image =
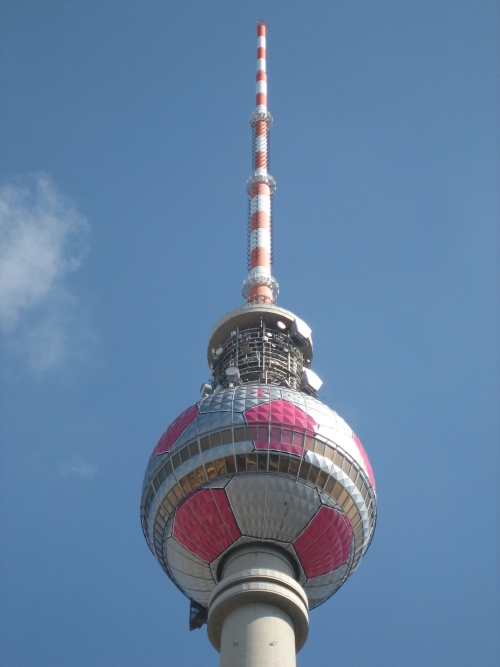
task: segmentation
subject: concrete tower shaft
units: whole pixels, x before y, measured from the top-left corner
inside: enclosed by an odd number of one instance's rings
[[[295,580],[293,566],[286,556],[269,546],[256,544],[244,546],[231,552],[224,567],[220,583],[214,590],[209,602],[208,625],[208,635],[212,644],[220,653],[220,667],[295,667],[295,653],[300,650],[306,641],[308,632],[308,601],[302,588]]]

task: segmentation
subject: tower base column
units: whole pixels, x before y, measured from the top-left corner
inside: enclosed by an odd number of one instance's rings
[[[220,667],[290,667],[295,667],[295,635],[293,623],[290,617],[278,607],[272,604],[255,602],[238,607],[230,612],[223,622],[220,653]]]
[[[209,602],[208,633],[211,643],[221,653],[220,667],[296,667],[295,655],[305,643],[308,633],[308,616],[307,599],[303,590],[293,577],[293,570],[286,556],[266,545],[247,545],[230,554],[220,582],[215,589]]]

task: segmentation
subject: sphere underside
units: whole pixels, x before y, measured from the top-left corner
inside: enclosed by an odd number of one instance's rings
[[[227,554],[237,546],[255,541],[269,543],[288,552],[296,566],[296,577],[308,596],[310,608],[317,606],[333,594],[357,566],[372,538],[376,520],[375,482],[367,456],[358,438],[340,417],[316,398],[285,388],[267,385],[247,385],[227,389],[211,395],[182,413],[164,433],[154,450],[146,471],[141,507],[142,526],[150,548],[167,574],[188,597],[205,607],[219,579],[221,566]]]

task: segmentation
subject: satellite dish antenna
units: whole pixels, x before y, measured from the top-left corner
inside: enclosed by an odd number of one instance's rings
[[[281,330],[284,331],[286,329],[286,325],[282,321],[278,321],[277,323],[277,327]]]
[[[220,347],[216,349],[215,354],[216,356],[220,356],[223,352],[223,348],[221,347]]]

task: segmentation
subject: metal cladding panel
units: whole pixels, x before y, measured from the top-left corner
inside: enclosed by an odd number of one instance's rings
[[[161,437],[152,453],[151,458],[163,453],[169,451],[175,442],[187,427],[198,415],[198,405],[196,404],[188,408],[175,419]]]
[[[245,403],[245,409],[255,406],[267,401],[280,397],[280,392],[279,388],[268,385],[252,385],[241,387],[235,390],[235,398],[240,399],[244,399]]]
[[[330,474],[334,466],[331,460],[320,454],[306,450],[304,453],[304,458],[306,461]]]
[[[243,398],[239,399],[235,398],[233,404],[233,412],[236,413],[238,412],[243,413],[245,410],[247,406],[245,401]]]
[[[200,413],[196,421],[197,429],[198,433],[202,433],[206,431],[210,430],[210,423],[211,413]]]
[[[318,433],[332,441],[348,454],[360,465],[368,476],[368,472],[366,468],[365,463],[351,435],[347,435],[342,431],[336,431],[327,427],[319,427]]]
[[[236,454],[245,453],[249,453],[254,451],[254,446],[252,441],[245,441],[232,444],[218,446],[204,452],[203,451],[202,458],[203,462],[206,463],[215,459]]]
[[[175,473],[176,478],[179,479],[188,474],[192,470],[198,467],[203,463],[203,457],[200,453],[196,456],[191,458],[187,461],[176,468]]]
[[[315,491],[295,481],[292,495],[288,503],[288,510],[282,525],[278,534],[278,540],[285,542],[291,542],[296,538],[319,508],[321,504],[319,496]]]
[[[349,565],[346,564],[325,575],[307,580],[303,587],[308,598],[310,610],[320,604],[333,594],[339,588],[349,571]]]
[[[282,394],[283,390],[279,387],[275,387],[274,385],[264,385],[260,387],[252,387],[252,391],[255,392],[271,401],[274,401],[279,398],[282,398]]]
[[[244,453],[248,453],[254,451],[254,445],[253,441],[245,441],[243,442],[236,442],[232,447],[234,454]]]
[[[213,489],[224,489],[227,485],[229,481],[229,479],[225,478],[227,479],[218,479],[212,482],[208,483],[206,488]]]
[[[351,549],[352,535],[347,517],[334,509],[323,506],[302,533],[293,543],[295,549],[301,562],[307,577],[311,578],[326,574],[346,563]]]
[[[367,456],[359,440],[345,421],[329,408],[316,399],[307,396],[307,413],[317,422],[316,432],[334,442],[347,452],[365,471],[373,484],[373,473]]]
[[[172,537],[167,537],[165,549],[171,575],[179,587],[184,591],[189,593],[194,599],[202,604],[207,604],[211,593],[215,585],[215,582],[209,565],[190,552]]]
[[[206,430],[210,431],[220,427],[223,422],[224,418],[231,420],[231,412],[211,412],[204,415],[203,426],[203,431]]]
[[[295,510],[292,505],[292,514],[289,514],[292,498],[295,490],[296,482],[288,479],[277,476],[270,476],[270,482],[267,488],[266,505],[268,526],[266,526],[270,539],[280,540],[287,543],[292,541],[298,527],[293,524],[292,515]]]
[[[174,521],[173,535],[183,546],[208,564],[217,557],[241,535],[233,515],[224,489],[206,489],[192,494],[178,508]]]
[[[220,411],[222,412],[214,412],[209,414],[209,426],[210,430],[225,426],[232,423],[232,413],[230,412]]]
[[[269,441],[255,441],[255,447],[260,450],[268,449],[276,451],[280,451],[301,456],[303,452],[303,448],[300,446],[295,446],[291,444],[287,444],[282,442],[277,442],[272,439]]]
[[[331,473],[343,486],[349,493],[359,511],[363,523],[363,527],[365,534],[365,540],[369,536],[372,517],[372,512],[368,510],[367,501],[365,501],[350,478],[341,470],[333,464]]]
[[[159,464],[163,460],[168,456],[168,453],[164,453],[164,454],[156,456],[155,458],[150,458],[146,467],[146,468],[143,480],[143,491],[146,484],[147,483],[152,472]]]
[[[366,453],[359,439],[353,431],[353,438],[356,445],[363,459],[369,478],[370,482],[375,489],[376,487],[375,479],[372,468]]]
[[[227,488],[227,495],[240,530],[243,535],[255,537],[263,537],[263,531],[267,532],[266,527],[266,501],[267,475],[249,474],[245,476],[236,476],[230,483]]]
[[[195,438],[197,434],[197,428],[199,416],[194,419],[180,435],[177,439],[172,446],[172,449],[175,449],[179,443]]]
[[[160,493],[156,494],[153,500],[149,514],[148,520],[146,524],[149,538],[151,540],[153,540],[153,533],[156,513],[162,502],[164,495]],[[166,480],[163,487],[169,489],[176,483],[174,475],[170,475]]]
[[[262,475],[256,474],[236,475],[228,485],[226,491],[237,522],[242,534],[261,539],[268,539],[288,543],[293,541],[320,506],[320,500],[318,494],[313,490],[298,484],[295,480],[270,474]]]
[[[200,413],[205,413],[219,411],[223,410],[227,410],[231,411],[231,396],[226,395],[226,392],[218,392],[220,393],[210,395],[203,399],[202,403],[200,405]]]
[[[274,475],[247,474],[235,476],[228,485],[227,492],[230,503],[242,534],[260,539],[267,539],[288,542],[301,530],[286,519],[288,514],[296,483],[292,480]]]

